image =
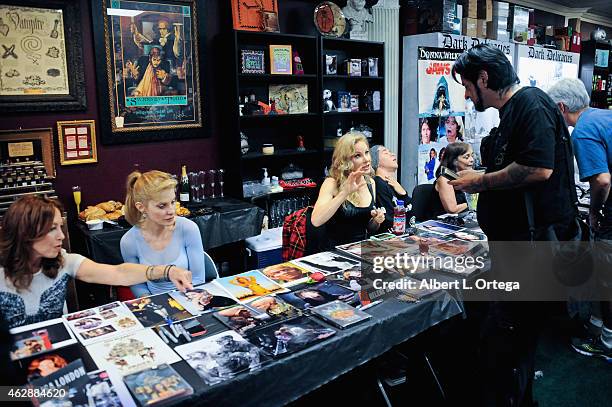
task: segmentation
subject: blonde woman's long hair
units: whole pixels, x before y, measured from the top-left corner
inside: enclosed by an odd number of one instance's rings
[[[354,170],[353,167],[352,158],[355,153],[355,145],[359,142],[365,143],[369,150],[369,144],[364,134],[360,132],[352,131],[343,135],[338,141],[335,147],[332,158],[332,162],[330,170],[330,175],[336,182],[337,189],[340,190],[345,183],[350,173]],[[353,205],[357,206],[359,201],[359,192],[354,192],[347,197],[347,201],[351,202]],[[370,183],[373,176],[373,171],[368,175],[366,177],[366,182]]]
[[[139,225],[143,220],[143,216],[136,206],[136,202],[146,203],[148,201],[157,197],[160,192],[170,189],[175,189],[177,182],[170,174],[161,171],[153,170],[143,173],[136,171],[132,172],[127,178],[126,187],[126,195],[124,212],[126,220],[132,225]]]

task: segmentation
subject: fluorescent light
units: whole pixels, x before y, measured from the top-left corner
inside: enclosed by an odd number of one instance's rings
[[[143,13],[143,11],[135,10],[121,9],[111,8],[107,8],[107,15],[123,16],[130,17],[134,17]]]

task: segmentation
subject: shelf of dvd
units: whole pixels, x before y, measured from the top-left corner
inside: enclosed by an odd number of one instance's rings
[[[34,194],[55,198],[56,193],[54,187],[53,178],[49,177],[42,162],[38,161],[32,161],[16,162],[7,162],[0,164],[0,218],[13,202],[22,196]]]

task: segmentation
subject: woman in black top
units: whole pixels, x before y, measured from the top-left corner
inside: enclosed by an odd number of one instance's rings
[[[384,219],[384,212],[375,208],[375,188],[369,148],[367,140],[363,134],[358,132],[349,132],[339,139],[333,153],[330,175],[323,183],[311,217],[312,226],[318,227],[325,224],[330,247],[365,239],[368,233],[376,233]]]
[[[433,204],[433,217],[448,213],[459,213],[468,209],[467,201],[463,192],[454,190],[453,186],[450,185],[447,178],[440,176],[441,168],[443,166],[457,173],[457,172],[472,168],[474,163],[473,149],[469,144],[460,142],[447,144],[444,156],[436,173],[436,179],[433,192],[434,196],[432,200]]]
[[[376,200],[377,206],[385,208],[385,220],[381,225],[380,232],[385,232],[393,228],[393,224],[394,208],[398,199],[404,201],[405,208],[411,203],[411,199],[408,195],[406,191],[396,179],[396,174],[398,167],[396,155],[383,146],[377,144],[371,148],[372,166],[375,172]]]

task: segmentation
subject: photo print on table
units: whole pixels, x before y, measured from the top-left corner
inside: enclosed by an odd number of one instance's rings
[[[194,315],[199,315],[203,313],[216,311],[231,306],[235,305],[239,302],[224,289],[214,281],[198,286],[184,292],[176,291],[169,292],[170,296],[176,300],[180,304],[189,312]]]
[[[77,341],[73,333],[65,323],[62,317],[50,320],[14,328],[10,330],[12,336],[13,344],[11,350],[11,359],[14,360],[25,358],[54,349],[77,343]]]
[[[229,328],[243,335],[248,331],[259,326],[266,324],[271,318],[270,316],[250,307],[243,305],[238,305],[214,313],[214,316],[220,320],[225,325]]]
[[[320,272],[327,275],[346,270],[360,264],[360,261],[352,258],[345,257],[333,252],[323,252],[319,253],[293,260],[290,262],[311,272]]]
[[[161,324],[166,324],[171,321],[174,322],[194,317],[182,305],[167,293],[138,298],[123,302],[145,327],[149,327]]]
[[[144,329],[130,335],[102,342],[97,342],[86,347],[92,358],[100,368],[110,371],[117,372],[121,375],[125,375],[156,366],[165,363],[171,364],[181,360],[155,333],[148,329]]]
[[[143,327],[139,321],[126,306],[119,302],[114,302],[109,304],[70,314],[63,316],[81,343],[85,345],[112,338],[142,329]]]
[[[14,362],[17,373],[15,382],[21,382],[30,381],[47,376],[63,368],[72,362],[81,359],[86,367],[88,371],[99,369],[86,351],[77,343],[74,344],[65,346],[40,354]]]
[[[317,316],[337,327],[344,329],[371,318],[371,315],[357,309],[341,301],[335,301],[313,308],[312,312]]]
[[[417,229],[438,233],[443,235],[447,235],[463,229],[462,227],[452,225],[432,220],[427,221],[416,225]]]
[[[309,271],[294,264],[289,262],[284,263],[278,264],[266,267],[260,271],[264,274],[264,275],[279,284],[285,287],[295,285],[307,281],[310,273]]]
[[[175,401],[193,394],[193,388],[183,377],[170,366],[166,364],[162,364],[154,368],[148,369],[135,373],[124,376],[124,382],[140,405],[143,406],[153,405],[162,402],[166,402],[171,400]]]
[[[253,330],[248,333],[247,338],[249,342],[255,345],[265,353],[275,357],[294,352],[304,349],[332,336],[337,332],[334,329],[325,327],[309,317],[302,316],[275,324],[269,325],[260,329]]]
[[[194,318],[184,320],[168,325],[158,325],[152,328],[165,343],[170,346],[173,347],[194,341],[206,336],[209,332],[199,319],[194,317]]]
[[[266,359],[257,347],[248,342],[237,333],[233,331],[226,331],[189,344],[183,345],[175,348],[178,354],[194,369],[207,385],[214,385],[234,377],[241,372],[257,370]]]
[[[358,295],[354,291],[334,283],[326,281],[297,291],[279,295],[281,299],[301,310],[325,304],[336,300],[340,300],[347,303],[354,304],[358,303]]]
[[[233,296],[237,298],[240,303],[245,303],[266,295],[281,293],[289,291],[267,277],[257,270],[254,270],[232,276],[224,277],[214,281],[220,285]]]

